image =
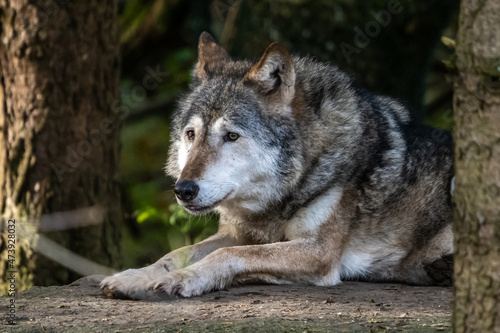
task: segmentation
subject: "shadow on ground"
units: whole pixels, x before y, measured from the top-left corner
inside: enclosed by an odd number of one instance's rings
[[[98,285],[103,276],[88,276],[66,286],[35,287],[18,295],[15,299],[17,325],[7,325],[7,320],[3,321],[0,331],[15,332],[202,332],[210,331],[225,332],[406,332],[425,332],[450,331],[450,305],[452,293],[451,288],[437,287],[418,287],[395,284],[376,284],[357,282],[348,282],[332,287],[253,285],[236,287],[189,299],[176,299],[158,302],[114,300],[102,298]],[[2,296],[1,305],[4,310],[9,306],[9,298]]]

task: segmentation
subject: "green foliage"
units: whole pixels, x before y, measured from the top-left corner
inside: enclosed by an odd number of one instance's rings
[[[188,213],[180,206],[176,204],[171,204],[168,212],[163,211],[149,205],[146,209],[137,212],[137,223],[143,223],[149,221],[153,222],[158,221],[164,224],[169,229],[174,228],[184,236],[185,240],[185,245],[189,245],[199,241],[211,234],[216,232],[217,224],[217,219],[215,214],[209,215],[211,216],[197,217],[193,216]]]
[[[169,223],[173,226],[178,228],[184,234],[188,235],[191,244],[200,241],[209,235],[215,233],[217,229],[217,216],[214,214],[202,217],[196,217],[189,214],[180,206],[176,204],[174,204],[169,207],[170,212]]]
[[[197,217],[190,215],[180,206],[176,204],[171,204],[167,212],[152,206],[148,206],[141,210],[137,210],[134,215],[141,231],[141,235],[139,239],[134,239],[128,235],[126,243],[126,251],[131,255],[126,257],[129,261],[127,266],[140,266],[152,263],[168,252],[180,247],[193,244],[202,240],[213,234],[217,231],[217,216],[213,214],[209,216]]]
[[[170,127],[168,119],[156,116],[144,119],[131,124],[127,124],[123,127],[121,135],[122,144],[121,171],[123,177],[123,181],[131,186],[134,186],[140,183],[144,183],[146,179],[155,181],[159,178],[165,178],[163,170],[166,160],[169,144],[169,135]],[[135,200],[142,200],[142,194],[132,198]],[[140,205],[133,208],[144,208],[144,205]]]
[[[152,206],[149,206],[144,209],[137,212],[137,222],[142,223],[148,221],[160,221],[166,225],[178,228],[181,232],[186,234],[191,233],[200,233],[202,230],[202,224],[193,216],[188,213],[180,206],[176,204],[172,204],[169,208],[169,212],[162,211]]]
[[[164,221],[169,219],[169,215],[164,212],[160,211],[157,208],[150,206],[145,209],[145,210],[138,212],[137,221],[138,223],[142,223],[149,220],[155,220]]]
[[[184,90],[191,81],[191,70],[193,65],[196,60],[196,48],[180,48],[167,55],[164,64],[166,70],[169,74],[168,81],[161,87],[169,92],[169,94],[174,94],[176,95]]]

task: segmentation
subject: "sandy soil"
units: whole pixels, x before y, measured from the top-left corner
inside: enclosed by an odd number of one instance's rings
[[[189,299],[175,299],[159,301],[133,301],[106,299],[101,296],[98,285],[103,276],[90,276],[78,280],[68,286],[35,287],[18,295],[15,301],[17,325],[7,325],[5,308],[10,304],[6,295],[0,298],[3,322],[0,331],[5,332],[200,332],[212,331],[233,332],[408,332],[425,332],[450,331],[450,303],[452,296],[451,288],[437,287],[419,287],[395,284],[375,284],[359,282],[349,282],[333,287],[255,285],[239,286]]]

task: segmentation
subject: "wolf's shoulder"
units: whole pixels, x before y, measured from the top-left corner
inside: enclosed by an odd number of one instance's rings
[[[337,65],[329,62],[322,62],[311,56],[293,56],[292,59],[293,59],[296,77],[296,83],[304,88],[316,89],[330,85],[337,85],[346,87],[351,85],[354,81],[353,77],[339,68]]]

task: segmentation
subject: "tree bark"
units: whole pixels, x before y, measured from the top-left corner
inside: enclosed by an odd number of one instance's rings
[[[463,0],[461,6],[457,44],[457,62],[458,78],[454,86],[454,101],[456,176],[454,196],[455,208],[455,247],[454,300],[453,326],[455,332],[500,332],[500,79],[500,3],[496,0]]]
[[[40,1],[0,0],[0,202],[1,222],[0,253],[2,260],[0,265],[1,285],[0,294],[8,290],[6,278],[8,271],[16,270],[16,291],[35,285],[65,284],[79,276],[49,258],[66,257],[66,263],[78,262],[59,245],[104,266],[118,265],[121,215],[118,178],[120,113],[119,106],[119,45],[117,23],[117,0],[91,1],[52,0]],[[15,261],[8,262],[8,220],[15,220]],[[80,226],[90,219],[94,225]]]

